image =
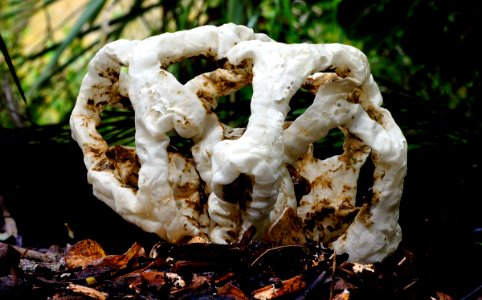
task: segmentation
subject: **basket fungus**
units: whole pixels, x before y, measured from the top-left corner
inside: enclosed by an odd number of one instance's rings
[[[348,255],[350,260],[365,263],[379,262],[395,251],[401,240],[401,230],[398,221],[399,208],[407,162],[407,142],[388,110],[382,107],[382,95],[371,74],[366,56],[356,48],[341,44],[290,44],[280,43],[247,27],[229,23],[218,27],[209,25],[187,30],[153,36],[143,40],[118,40],[105,45],[93,58],[82,84],[70,121],[72,136],[82,149],[90,183],[95,196],[128,221],[170,242],[180,243],[193,236],[212,243],[237,243],[249,227],[256,227],[256,238],[279,244],[316,242]],[[135,117],[135,147],[108,144],[97,130],[103,112],[108,106],[117,107],[132,106]],[[232,128],[221,122],[216,113],[217,102],[220,96],[230,95],[246,85],[252,85],[249,122],[245,128]],[[182,84],[168,70],[169,65],[202,55],[219,62],[216,70],[201,74]],[[312,144],[321,140],[333,129],[341,130],[345,137],[342,154],[331,157],[315,157]],[[314,93],[314,100],[298,118],[290,122],[286,121],[291,98],[301,87]],[[356,203],[357,185],[360,169],[369,160],[374,164],[370,199],[361,204]],[[190,155],[169,151],[171,133],[191,141]],[[301,193],[297,191],[301,181],[305,186]]]

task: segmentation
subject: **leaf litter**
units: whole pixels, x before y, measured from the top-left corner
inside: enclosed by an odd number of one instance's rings
[[[279,246],[253,240],[247,235],[240,243],[225,245],[210,243],[196,243],[174,244],[161,240],[148,251],[136,241],[123,254],[109,254],[94,240],[86,239],[64,247],[53,246],[46,250],[26,249],[0,242],[0,299],[20,298],[25,299],[236,299],[327,299],[331,300],[382,299],[454,299],[439,291],[427,291],[419,282],[413,253],[401,249],[381,263],[366,265],[348,261],[346,255],[338,255],[332,250],[315,244]]]

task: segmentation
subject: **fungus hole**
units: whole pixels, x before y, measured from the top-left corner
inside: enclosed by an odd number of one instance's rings
[[[306,89],[300,88],[293,96],[290,101],[290,110],[288,113],[286,120],[288,121],[292,121],[294,120],[305,112],[308,106],[312,104],[314,99],[314,95]]]
[[[216,109],[216,112],[221,122],[233,128],[237,128],[246,127],[251,113],[250,108],[251,98],[253,94],[253,90],[251,84],[243,87],[236,92],[227,96],[220,97],[218,100],[218,105]]]
[[[181,154],[183,157],[188,158],[192,158],[191,148],[194,144],[191,139],[187,139],[180,136],[179,136],[174,130],[167,133],[170,139],[170,143],[167,149],[169,153],[170,152],[175,152]]]
[[[368,158],[360,170],[359,176],[357,182],[357,190],[355,206],[360,207],[365,203],[369,203],[371,201],[372,195],[373,178],[375,167],[372,159]]]
[[[343,153],[343,145],[345,137],[343,133],[339,130],[335,130],[333,129],[323,138],[319,140],[314,143],[314,156],[321,159],[334,156]]]
[[[218,67],[215,59],[211,57],[207,57],[202,55],[192,57],[183,59],[173,63],[167,66],[167,71],[175,76],[180,83],[184,84],[193,78],[199,75],[207,72],[211,72],[217,69]]]
[[[238,203],[241,209],[246,209],[246,202],[252,201],[253,178],[245,174],[240,174],[233,182],[227,185],[223,186],[223,196],[225,201],[232,203]]]
[[[111,107],[107,107],[102,113],[101,118],[101,122],[97,128],[98,132],[102,135],[104,139],[110,146],[114,145],[135,146],[135,141],[134,136],[135,136],[134,113],[132,109],[127,109]]]

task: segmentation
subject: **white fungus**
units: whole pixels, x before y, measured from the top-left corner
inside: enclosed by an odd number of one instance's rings
[[[277,42],[244,26],[227,24],[220,26],[203,26],[189,30],[163,34],[138,41],[119,40],[105,45],[94,57],[84,78],[70,121],[72,136],[81,147],[94,195],[128,221],[171,242],[180,243],[191,237],[200,237],[207,242],[230,243],[238,241],[252,225],[256,228],[255,238],[281,244],[313,241],[322,243],[341,253],[348,253],[350,260],[365,263],[379,262],[396,250],[401,239],[401,231],[398,221],[399,206],[406,171],[407,143],[401,131],[387,110],[383,108],[381,94],[371,74],[366,56],[356,48],[340,44],[286,44]],[[135,147],[109,146],[97,130],[104,110],[108,106],[124,107],[126,97],[135,112]],[[231,128],[221,122],[216,114],[218,98],[235,92],[246,85],[252,85],[251,114],[246,128]],[[168,65],[201,55],[219,62],[219,68],[211,72],[200,74],[182,85],[168,70]],[[331,157],[315,157],[313,143],[320,141],[332,130],[341,130],[345,137],[342,154]],[[286,121],[292,96],[302,88],[315,94],[314,100],[304,113],[290,123]],[[357,186],[361,168],[369,162],[373,165],[373,183],[364,203],[357,203]],[[191,158],[168,150],[172,133],[191,141]],[[306,189],[300,194],[297,189],[304,184]]]

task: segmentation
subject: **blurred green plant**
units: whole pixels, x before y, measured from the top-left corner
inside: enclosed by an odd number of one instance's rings
[[[472,4],[465,8],[465,2],[382,0],[373,1],[357,0],[304,1],[274,0],[205,0],[201,1],[189,0],[174,1],[152,0],[109,1],[105,0],[76,1],[54,0],[9,0],[0,2],[0,27],[15,73],[2,61],[7,61],[6,57],[0,58],[0,127],[11,128],[57,125],[67,128],[68,119],[89,61],[104,44],[120,38],[142,39],[152,35],[186,29],[208,24],[219,25],[229,22],[246,25],[281,42],[342,43],[358,47],[368,55],[375,78],[385,95],[386,103],[408,137],[411,148],[438,141],[426,139],[427,135],[438,135],[453,143],[467,143],[467,135],[480,132],[480,101],[475,101],[480,95],[480,61],[471,65],[459,63],[466,57],[465,52],[476,56],[475,49],[470,48],[480,29],[470,25],[476,11]],[[133,143],[132,112],[107,111],[100,129],[110,143]],[[232,126],[242,126],[246,124],[249,111],[250,88],[244,88],[233,96],[222,98],[217,113]],[[203,63],[187,61],[171,66],[169,70],[182,81],[207,66]],[[433,120],[442,121],[447,112],[457,113],[455,117],[463,116],[464,125],[456,130],[446,125],[447,131],[433,130]],[[302,113],[312,96],[300,90],[293,100],[289,119]],[[26,93],[26,102],[22,100],[15,86],[15,75]],[[336,133],[326,138],[336,144],[341,142]],[[434,18],[434,22],[425,23],[427,15]],[[465,132],[463,128],[471,128],[471,133]]]
[[[99,0],[83,1],[64,15],[56,23],[52,20],[58,7],[66,7],[66,1],[55,0],[45,1],[31,1],[3,1],[0,16],[0,26],[5,29],[2,33],[15,69],[15,73],[2,66],[0,71],[2,75],[10,74],[17,76],[28,99],[22,104],[19,97],[13,97],[10,102],[16,102],[15,110],[7,110],[6,101],[2,101],[0,123],[3,128],[20,127],[19,123],[14,122],[15,116],[22,116],[24,121],[21,126],[45,126],[51,124],[66,124],[89,61],[102,46],[111,41],[121,38],[142,39],[151,35],[191,28],[207,24],[219,25],[229,22],[247,25],[260,32],[265,32],[277,40],[290,42],[311,41],[316,34],[329,33],[328,39],[340,40],[341,32],[333,22],[336,17],[333,13],[327,15],[325,28],[319,28],[321,12],[326,4],[311,6],[302,1],[294,3],[290,1],[218,1],[214,0],[198,1],[189,0],[177,1],[105,1]],[[249,100],[252,90],[248,87],[232,96],[221,99],[219,108],[221,117],[232,126],[241,126],[246,124],[249,113]],[[132,137],[131,122],[126,122],[131,116],[125,113],[107,112],[100,130],[110,142],[125,142],[129,135]],[[169,71],[173,72],[182,81],[199,72],[200,63],[186,61],[170,67]],[[35,35],[35,27],[45,22],[44,30]],[[303,28],[309,24],[313,28],[304,32]],[[9,88],[12,83],[10,77],[7,82]],[[295,109],[295,113],[302,113]]]

